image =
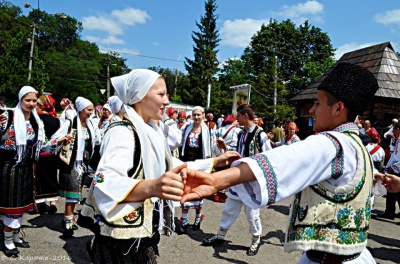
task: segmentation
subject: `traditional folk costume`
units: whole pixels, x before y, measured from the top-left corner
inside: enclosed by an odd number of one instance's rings
[[[118,115],[122,108],[123,104],[123,102],[117,97],[119,96],[113,95],[115,96],[111,96],[108,100],[108,103],[110,107],[112,113],[112,115],[113,113],[111,122],[119,121],[123,120]]]
[[[35,201],[38,205],[38,209],[39,213],[43,213],[47,212],[53,214],[57,211],[57,207],[54,205],[47,206],[45,202],[49,202],[58,200],[58,157],[55,153],[54,148],[52,151],[50,142],[45,143],[50,147],[43,148],[36,166],[36,194]],[[44,112],[39,114],[39,116],[43,122],[45,130],[46,140],[51,138],[54,133],[60,128],[60,121],[56,118]]]
[[[110,112],[110,116],[108,118],[102,117],[99,122],[98,127],[100,134],[101,138],[103,138],[105,132],[110,123],[112,122],[113,118],[113,113],[111,109],[109,104],[108,103],[104,105],[102,109],[106,109]]]
[[[90,119],[86,119],[86,128],[83,128],[78,114],[71,120],[66,121],[52,137],[51,141],[55,148],[59,147],[58,144],[58,140],[68,134],[72,134],[74,138],[72,139],[66,152],[61,155],[70,156],[69,161],[60,160],[59,175],[59,196],[67,198],[65,199],[66,204],[75,204],[81,201],[82,197],[82,183],[85,177],[89,172],[89,162],[94,152],[95,145],[99,143],[99,136],[96,131],[91,122]],[[64,230],[63,234],[66,236],[73,236],[73,230],[76,230],[73,220],[73,215],[65,215],[62,225],[64,226]],[[78,97],[75,102],[78,112],[82,111],[87,107],[92,104],[90,101],[82,97]]]
[[[15,230],[10,232],[4,232],[5,242],[3,250],[7,256],[17,255],[20,251],[14,247],[29,247],[29,244],[21,240],[18,235],[24,214],[35,209],[34,200],[35,196],[34,187],[35,170],[34,169],[34,162],[39,159],[39,155],[42,145],[45,140],[45,135],[44,126],[35,109],[31,111],[30,119],[26,121],[21,107],[21,103],[19,102],[14,112],[10,111],[5,112],[8,117],[7,122],[0,127],[0,182],[0,218],[4,225]],[[38,93],[35,89],[29,86],[24,86],[18,94],[20,102],[27,93]]]
[[[275,147],[278,147],[284,145],[290,145],[299,141],[300,141],[300,138],[295,134],[289,136],[289,129],[290,127],[294,127],[295,128],[295,132],[296,134],[299,130],[297,126],[294,122],[290,122],[286,127],[285,130],[286,136],[279,142],[275,144]]]
[[[284,248],[288,252],[296,250],[304,251],[299,263],[376,263],[367,249],[367,236],[371,212],[371,198],[373,174],[373,166],[372,161],[359,136],[358,127],[353,123],[345,123],[338,126],[332,131],[327,131],[311,136],[304,140],[283,148],[278,148],[233,162],[233,166],[243,162],[247,163],[257,180],[236,186],[237,193],[246,204],[253,208],[257,208],[277,202],[294,195],[290,212]],[[362,113],[367,102],[371,101],[378,88],[376,80],[370,72],[362,67],[347,63],[338,63],[321,83],[318,88],[333,95],[355,114]]]
[[[277,148],[272,151],[260,154],[234,162],[233,167],[240,162],[247,162],[258,180],[256,181],[236,186],[236,191],[245,203],[253,208],[257,208],[283,200],[291,195],[296,194],[289,215],[289,224],[285,242],[285,251],[290,252],[294,250],[316,250],[349,256],[360,253],[356,261],[347,263],[374,263],[373,259],[366,248],[367,240],[367,233],[371,212],[372,161],[358,137],[358,127],[351,122],[340,126],[331,132],[325,132],[309,137],[305,140],[284,148]],[[310,153],[318,153],[318,155],[304,155],[305,152]],[[302,175],[305,177],[296,177],[292,175]],[[320,151],[322,146],[325,151]],[[307,259],[306,255],[301,259]]]
[[[85,204],[82,209],[82,213],[77,222],[90,228],[96,234],[93,246],[93,263],[114,263],[118,262],[131,263],[154,263],[161,230],[168,224],[173,225],[173,206],[171,201],[162,201],[155,197],[139,202],[122,202],[140,181],[158,178],[174,166],[169,155],[169,148],[161,129],[153,122],[146,124],[133,108],[126,105],[133,105],[142,99],[160,75],[151,70],[132,70],[129,74],[111,78],[112,83],[119,97],[124,103],[124,110],[128,119],[122,122],[113,122],[105,135],[101,148],[102,156]],[[213,166],[212,159],[198,163],[191,168],[210,172]],[[174,226],[167,226],[171,231]]]
[[[252,243],[247,253],[249,255],[253,255],[257,254],[260,242],[260,238],[262,231],[261,221],[259,216],[260,210],[259,208],[252,208],[243,202],[236,192],[236,186],[229,187],[229,192],[219,226],[221,226],[216,236],[203,240],[203,245],[211,245],[222,244],[225,240],[225,236],[233,223],[235,222],[241,211],[242,207],[244,207],[244,211],[249,224],[249,231],[252,235]],[[239,132],[237,151],[244,157],[248,157],[258,153],[267,151],[272,149],[270,142],[266,133],[261,128],[254,124],[246,131]]]
[[[65,107],[63,111],[59,117],[58,117],[62,125],[66,120],[70,120],[73,118],[77,115],[77,113],[73,104],[68,98],[63,98],[60,103],[61,105],[65,105]]]
[[[225,142],[227,146],[226,150],[229,151],[236,151],[238,138],[238,134],[240,133],[241,129],[234,124],[232,124],[235,120],[234,116],[231,115],[227,117],[223,121],[221,129],[220,127],[216,132],[216,136],[219,138],[222,138]]]
[[[186,121],[186,113],[183,111],[182,111],[178,113],[178,118],[177,127],[182,131],[184,130],[189,123],[189,122]],[[185,120],[182,122],[181,123],[179,119],[181,118],[182,116]]]
[[[201,133],[196,133],[192,132],[193,126],[194,128],[194,123],[189,124],[182,133],[182,146],[180,152],[180,159],[183,161],[194,161],[198,159],[205,159],[221,155],[216,142],[215,131],[207,126],[204,122],[201,122]],[[201,221],[205,218],[200,212],[203,205],[203,200],[199,200],[195,201],[189,201],[184,203],[181,207],[183,210],[194,209],[197,211],[195,221],[192,227],[193,230],[200,230]],[[188,214],[183,214],[181,218],[181,224],[178,231],[180,233],[185,233],[188,226]],[[204,114],[204,108],[197,106],[192,111],[199,110]]]

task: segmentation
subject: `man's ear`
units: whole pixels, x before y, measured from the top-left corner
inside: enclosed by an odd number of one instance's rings
[[[339,114],[340,113],[344,111],[345,110],[345,106],[343,102],[342,101],[338,101],[337,104],[336,112]]]

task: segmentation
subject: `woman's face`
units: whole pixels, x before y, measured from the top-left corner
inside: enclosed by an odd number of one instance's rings
[[[291,136],[295,134],[296,133],[296,129],[293,127],[289,127],[288,132],[289,130],[289,135]]]
[[[104,108],[103,107],[102,113],[105,118],[109,118],[111,114],[111,113],[108,109]]]
[[[79,117],[81,121],[82,119],[82,121],[87,119],[93,114],[94,108],[93,104],[92,104],[88,106],[81,111],[79,113]]]
[[[202,110],[197,109],[193,111],[192,116],[193,120],[195,124],[200,124],[203,120],[203,115],[201,111]]]
[[[37,94],[33,92],[32,92],[25,94],[22,98],[20,102],[22,110],[25,113],[31,113],[34,108],[35,110],[37,103]]]
[[[167,89],[166,84],[163,78],[158,78],[146,95],[142,100],[134,105],[134,108],[137,112],[143,119],[147,124],[151,119],[158,120],[162,120],[165,107],[170,104],[169,100],[167,96]]]

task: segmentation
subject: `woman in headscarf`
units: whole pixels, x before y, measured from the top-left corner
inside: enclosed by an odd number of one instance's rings
[[[183,131],[188,124],[188,122],[186,122],[186,113],[184,111],[180,111],[178,115],[178,120],[177,127]]]
[[[123,106],[123,102],[117,97],[119,96],[113,95],[115,96],[111,96],[108,100],[108,103],[112,113],[113,114],[112,121],[121,121],[123,118],[124,112],[122,108]]]
[[[93,244],[88,249],[94,263],[120,263],[123,258],[123,263],[156,263],[157,246],[160,239],[160,233],[163,228],[173,229],[173,205],[171,200],[179,201],[183,193],[183,187],[182,178],[178,173],[185,165],[169,170],[177,164],[170,156],[170,150],[162,130],[153,120],[160,122],[165,108],[169,103],[165,81],[159,74],[151,70],[134,69],[130,73],[110,79],[117,94],[122,101],[125,114],[123,121],[111,123],[104,137],[101,148],[102,156],[85,204],[77,222],[86,226],[95,232],[95,238]],[[198,169],[210,172],[214,164],[226,163],[223,161],[210,159],[196,165]]]
[[[59,117],[61,123],[63,124],[66,120],[70,120],[76,116],[77,114],[75,107],[71,101],[67,98],[63,98],[60,103],[60,105],[63,110],[63,111]]]
[[[301,140],[300,139],[296,134],[299,130],[295,122],[291,122],[287,124],[284,130],[285,132],[285,137],[279,142],[275,143],[271,141],[271,145],[274,147],[277,147],[285,145],[289,145],[297,142]],[[273,137],[273,135],[269,133],[269,137]]]
[[[38,161],[36,165],[36,192],[35,201],[37,205],[37,208],[40,214],[48,213],[51,214],[55,214],[57,210],[56,203],[58,196],[58,157],[52,153],[51,147],[42,150]],[[45,130],[46,140],[51,138],[51,137],[60,127],[60,120],[49,113],[55,112],[54,107],[52,108],[44,102],[51,101],[51,106],[55,105],[55,100],[48,95],[42,96],[39,97],[36,110],[40,118],[43,122]],[[50,206],[46,204],[46,201],[50,202]],[[52,143],[46,142],[49,147]]]
[[[220,155],[216,140],[215,131],[207,126],[204,121],[204,109],[199,106],[194,107],[192,114],[193,123],[189,124],[183,131],[182,135],[182,146],[180,152],[180,159],[183,161],[193,161],[197,159],[203,159],[213,157]],[[189,209],[196,209],[196,215],[194,223],[192,227],[193,230],[199,230],[201,222],[204,217],[201,213],[203,204],[203,200],[198,201],[194,201],[188,202],[181,206],[182,210],[181,224],[177,231],[181,234],[185,233],[189,225],[188,222],[188,213]]]
[[[62,224],[64,229],[62,234],[67,237],[72,236],[77,227],[73,220],[73,214],[76,204],[82,199],[81,188],[81,183],[83,175],[89,171],[88,164],[93,153],[94,147],[98,140],[95,129],[89,119],[95,109],[92,102],[87,99],[82,97],[78,97],[75,102],[78,113],[78,115],[71,120],[66,121],[52,137],[52,143],[58,146],[70,144],[64,155],[69,158],[60,161],[59,180],[59,195],[66,198],[65,209],[65,216]]]
[[[44,126],[36,111],[37,98],[38,98],[37,92],[33,87],[25,86],[18,93],[19,102],[14,111],[7,111],[3,114],[8,117],[6,121],[0,128],[0,180],[2,184],[0,184],[0,219],[2,220],[4,228],[4,242],[3,251],[8,257],[18,255],[19,251],[16,247],[28,248],[31,246],[27,243],[18,237],[19,231],[23,218],[24,214],[35,209],[34,202],[34,195],[33,182],[34,168],[33,163],[38,160],[41,147],[45,139],[45,135]]]

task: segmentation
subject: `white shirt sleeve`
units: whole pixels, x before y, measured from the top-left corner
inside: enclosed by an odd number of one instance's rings
[[[97,171],[95,176],[103,175],[103,181],[95,183],[93,190],[93,194],[96,204],[100,211],[107,221],[112,221],[120,218],[128,214],[141,204],[141,202],[122,203],[122,202],[140,181],[128,177],[128,172],[133,166],[133,159],[135,143],[132,132],[124,126],[116,126],[107,132],[103,140],[100,151],[102,155],[98,167]]]
[[[236,185],[235,188],[242,201],[252,208],[257,208],[280,201],[302,190],[308,186],[327,180],[336,187],[349,182],[353,178],[356,165],[356,154],[354,149],[344,135],[331,132],[337,139],[336,145],[327,136],[321,135],[316,135],[308,137],[307,139],[285,147],[278,148],[236,161],[231,166],[236,166],[243,162],[247,163],[253,172],[257,180],[252,182]],[[342,175],[336,179],[332,178],[333,173],[337,173],[337,171],[331,171],[338,168],[332,166],[332,162],[337,161],[338,148],[342,148],[344,154],[340,158],[344,165],[340,167]]]

